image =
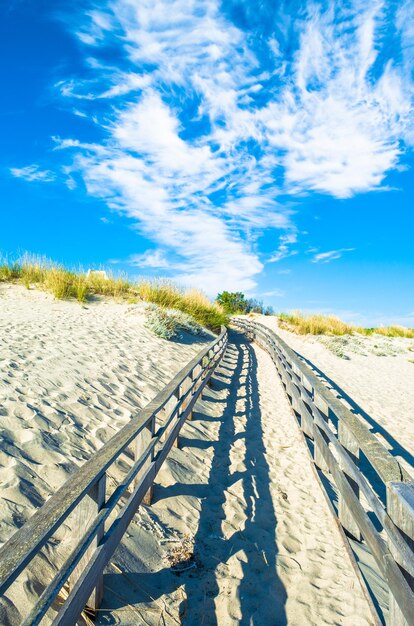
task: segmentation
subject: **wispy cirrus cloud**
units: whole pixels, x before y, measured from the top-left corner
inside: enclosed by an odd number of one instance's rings
[[[279,239],[279,245],[268,260],[269,263],[278,262],[288,257],[298,254],[298,250],[292,249],[291,246],[297,243],[297,234],[293,232],[283,235]]]
[[[41,169],[37,164],[34,164],[20,168],[13,167],[9,169],[11,173],[14,177],[24,179],[30,182],[53,182],[56,178],[55,173],[50,170],[46,169]]]
[[[127,259],[129,265],[138,267],[139,268],[162,269],[163,270],[172,269],[171,264],[164,254],[159,250],[147,250],[145,253],[132,255]]]
[[[379,188],[387,172],[396,166],[402,153],[402,142],[411,142],[413,125],[412,114],[413,82],[405,79],[402,71],[392,59],[381,60],[381,47],[384,30],[394,28],[384,1],[374,1],[366,3],[355,2],[350,5],[335,3],[323,6],[310,3],[308,11],[298,26],[300,44],[295,54],[291,82],[284,90],[282,101],[270,103],[267,113],[273,112],[274,119],[268,119],[269,140],[276,147],[283,147],[286,151],[283,162],[287,187],[294,191],[319,191],[340,198],[350,197],[356,193]]]
[[[266,297],[282,297],[286,294],[285,293],[283,290],[279,289],[274,289],[272,290],[266,291],[260,294],[261,296]]]
[[[256,241],[264,229],[283,229],[278,248],[266,261],[275,262],[298,253],[297,233],[288,199],[318,191],[340,199],[381,188],[386,174],[398,166],[401,155],[413,142],[412,104],[414,89],[410,71],[412,34],[404,17],[410,9],[410,2],[393,12],[382,0],[307,3],[305,11],[296,11],[291,5],[280,3],[280,21],[259,37],[253,28],[243,29],[230,20],[218,0],[113,0],[92,6],[72,28],[86,48],[86,62],[94,77],[64,80],[56,84],[61,96],[74,101],[105,133],[100,144],[84,144],[75,137],[61,140],[58,147],[74,149],[73,168],[82,175],[89,193],[104,199],[110,208],[132,218],[141,232],[157,246],[156,253],[138,256],[142,263],[167,263],[182,282],[202,284],[212,293],[219,288],[251,290],[263,266]],[[109,46],[117,48],[117,67],[98,59]],[[314,262],[329,262],[344,250],[315,254]],[[403,50],[403,62],[389,56],[390,40],[396,40],[395,50]],[[287,37],[292,53],[286,55]],[[265,3],[254,10],[266,11]]]
[[[337,259],[341,258],[343,254],[347,252],[351,252],[355,250],[355,248],[343,248],[341,249],[328,251],[315,254],[312,259],[312,263],[327,263]]]

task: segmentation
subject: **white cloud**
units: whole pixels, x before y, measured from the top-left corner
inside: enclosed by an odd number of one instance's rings
[[[10,171],[13,176],[18,178],[22,178],[30,182],[53,182],[56,178],[55,173],[49,170],[42,170],[37,164],[33,164],[28,166],[20,168],[10,168]]]
[[[278,262],[288,257],[298,254],[298,250],[292,250],[290,246],[297,243],[297,237],[296,233],[292,232],[285,235],[282,235],[279,239],[280,243],[277,249],[271,256],[268,260],[269,263]]]
[[[124,73],[116,70],[109,73],[107,80],[110,86],[106,89],[100,90],[101,80],[95,81],[76,81],[72,79],[58,81],[55,86],[59,91],[62,96],[74,98],[78,100],[92,101],[96,99],[107,99],[125,95],[135,91],[141,91],[149,87],[151,83],[151,76],[134,73]],[[75,109],[74,112],[77,116],[86,117],[84,112]],[[105,68],[94,68],[106,71]]]
[[[315,190],[341,198],[379,188],[387,172],[397,166],[402,150],[401,142],[408,142],[412,133],[412,113],[413,83],[411,77],[403,77],[397,65],[389,61],[377,79],[373,79],[373,68],[380,54],[379,38],[383,28],[384,2],[373,1],[361,6],[356,1],[349,7],[341,3],[332,3],[330,10],[322,11],[317,4],[309,3],[306,18],[297,24],[300,31],[301,44],[296,54],[293,75],[277,102],[272,102],[261,113],[271,144],[285,151],[283,163],[287,188],[292,192]]]
[[[163,269],[167,270],[172,269],[171,265],[168,260],[164,253],[160,250],[148,250],[142,254],[138,254],[132,255],[127,259],[127,263],[130,265],[142,268],[146,268]]]
[[[327,263],[340,258],[346,252],[350,252],[355,250],[355,248],[343,248],[341,249],[328,251],[320,253],[315,254],[312,260],[313,263]]]
[[[281,297],[285,296],[285,292],[283,290],[279,289],[276,289],[268,291],[262,293],[261,295],[264,297]]]
[[[279,195],[319,192],[342,198],[381,188],[387,172],[398,167],[400,157],[413,137],[411,117],[414,88],[409,68],[412,61],[412,30],[406,25],[407,3],[397,12],[396,30],[405,54],[401,67],[390,59],[385,65],[380,58],[385,2],[379,0],[329,3],[307,3],[307,14],[295,15],[294,25],[298,46],[290,63],[280,54],[283,47],[273,32],[267,44],[273,62],[264,66],[254,47],[256,40],[230,22],[221,11],[219,0],[113,0],[86,14],[86,22],[75,29],[78,37],[97,56],[86,59],[94,79],[61,81],[56,85],[63,96],[83,103],[89,112],[96,98],[100,99],[99,112],[87,115],[103,129],[105,138],[100,145],[84,144],[75,138],[57,140],[56,149],[73,148],[75,169],[81,173],[90,194],[103,198],[110,208],[134,220],[138,229],[162,251],[136,256],[145,267],[172,267],[181,282],[201,284],[212,294],[219,289],[246,290],[254,288],[256,277],[262,268],[255,241],[265,228],[285,230],[268,262],[276,262],[298,253],[293,214],[278,202]],[[112,67],[98,60],[100,48],[109,45],[118,47],[119,67]],[[315,254],[314,262],[328,262],[347,250]]]

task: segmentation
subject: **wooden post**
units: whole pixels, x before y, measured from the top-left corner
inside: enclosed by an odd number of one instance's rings
[[[199,376],[202,370],[202,368],[200,364],[199,364],[197,365],[196,365],[192,372],[192,379],[193,383]],[[194,384],[194,393],[197,391],[200,386],[201,382],[202,381],[198,381],[198,382]]]
[[[207,364],[208,362],[208,356],[204,356],[206,357],[203,357],[201,364],[202,369],[204,370],[202,376],[202,381],[204,380],[208,372]],[[201,398],[203,398],[205,394],[204,388],[201,394]]]
[[[314,438],[314,461],[316,466],[325,473],[329,473],[329,469],[319,445],[319,444]],[[329,409],[328,406],[321,396],[316,392],[314,390],[314,396],[313,400],[315,405],[319,410],[323,419],[328,423],[328,413]],[[319,430],[321,437],[325,442],[328,447],[328,442],[325,434],[323,431]],[[313,424],[313,429],[317,428],[317,424]]]
[[[155,421],[156,419],[155,414],[147,426],[137,437],[135,441],[135,460],[138,461],[148,446],[155,433]],[[154,449],[152,449],[151,453],[142,468],[138,473],[134,481],[134,485],[136,485],[154,458]],[[153,494],[153,485],[150,487],[144,496],[142,502],[146,505],[151,505]]]
[[[164,426],[168,420],[175,409],[177,404],[177,395],[172,395],[167,402],[162,410],[158,412],[160,426]],[[164,442],[168,437],[169,432],[173,425],[166,429],[160,439],[160,442]]]
[[[305,435],[311,439],[313,439],[314,433],[314,425],[312,413],[310,407],[309,409],[305,408],[301,413],[301,429]],[[301,371],[299,371],[300,381],[300,391],[301,397],[305,405],[309,407],[309,402],[312,397],[313,393],[313,388],[306,379]]]
[[[101,478],[92,488],[79,504],[77,508],[76,520],[75,539],[80,539],[93,521],[105,502],[106,484],[106,473]],[[83,572],[96,549],[102,539],[104,532],[104,525],[102,525],[93,541],[69,578],[69,588],[72,589]],[[97,580],[95,588],[88,600],[87,606],[94,611],[100,607],[103,595],[103,573],[102,571]]]
[[[145,451],[149,444],[155,433],[155,414],[147,426],[138,436],[135,441],[135,460],[138,461]],[[134,485],[138,483],[141,477],[154,459],[155,450],[153,448],[148,458],[135,478]],[[151,485],[142,500],[143,504],[150,506],[154,492],[154,485]]]
[[[403,538],[411,550],[414,550],[414,483],[389,482],[387,485],[387,511],[390,517],[399,530]],[[412,626],[405,618],[393,595],[390,592],[389,603],[389,626]],[[398,564],[410,587],[414,592],[414,578],[405,570],[403,561],[396,550],[390,543],[389,548]]]
[[[191,378],[190,376],[185,379],[180,387],[180,399],[191,389],[192,385],[192,376]],[[191,393],[183,402],[181,407],[180,410],[180,415],[183,413],[191,401],[192,397]],[[190,412],[187,419],[192,421],[192,412]]]
[[[305,435],[312,439],[314,435],[314,424],[311,412],[305,408],[300,412],[301,420],[301,429]],[[306,398],[302,398],[305,404],[306,404]]]
[[[215,346],[213,349],[208,352],[208,356],[209,360],[213,358],[215,354]],[[211,376],[208,378],[207,385],[210,389],[212,386],[212,381]],[[209,372],[212,368],[214,363],[210,362],[208,367],[207,374],[209,374]]]
[[[354,463],[359,467],[359,446],[349,430],[344,424],[340,418],[338,421],[338,438],[342,446],[351,458]],[[344,529],[353,537],[358,541],[361,541],[361,534],[358,526],[354,520],[350,510],[346,504],[343,497],[339,493],[339,504],[338,517]],[[356,496],[359,498],[359,489],[358,485],[346,472],[346,466],[340,459],[339,464],[352,488]]]

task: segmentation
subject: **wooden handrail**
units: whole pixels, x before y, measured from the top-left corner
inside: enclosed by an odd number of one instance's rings
[[[54,622],[61,624],[75,623],[103,571],[105,565],[118,544],[138,506],[150,488],[161,466],[178,436],[180,430],[225,352],[227,344],[227,331],[223,326],[220,335],[191,360],[144,408],[81,467],[68,480],[0,549],[0,594],[4,593],[38,553],[74,509],[82,504],[84,498],[92,495],[105,478],[107,470],[134,440],[145,439],[145,433],[150,432],[143,450],[126,476],[108,500],[100,503],[91,524],[51,583],[47,586],[24,624],[33,626],[39,623],[62,587],[67,581],[98,535],[103,535],[89,560],[95,562],[99,553],[98,564],[86,580],[82,574],[77,582],[82,581],[82,594],[73,594],[79,585],[76,584]],[[135,490],[107,532],[103,532],[104,524],[133,482]],[[164,423],[156,430],[155,424],[173,397],[177,398],[177,403],[168,415],[164,415]],[[179,390],[188,379],[188,389],[181,395]],[[88,587],[92,588],[83,604],[81,599]],[[68,621],[69,613],[74,622]],[[101,549],[105,545],[105,557]],[[66,605],[71,606],[68,614]]]
[[[279,335],[264,325],[241,318],[232,318],[232,324],[264,348],[271,356],[303,433],[314,442],[313,459],[316,465],[336,487],[339,493],[338,517],[345,532],[358,540],[364,538],[389,589],[390,599],[390,625],[403,626],[414,624],[414,483],[410,475],[379,441],[363,422],[342,403],[322,382],[297,354]],[[359,452],[364,454],[384,485],[387,496],[386,502],[382,502],[359,466]],[[385,538],[376,529],[360,496],[361,492],[383,529]],[[338,424],[337,432],[331,423],[334,415]]]

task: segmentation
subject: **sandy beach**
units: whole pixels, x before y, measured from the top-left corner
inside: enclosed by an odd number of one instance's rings
[[[97,618],[97,624],[174,624],[261,625],[292,624],[364,626],[372,623],[369,607],[315,477],[302,439],[269,355],[233,331],[227,353],[203,399],[197,403],[193,421],[185,424],[180,440],[180,449],[173,449],[156,481],[153,506],[140,508],[106,570],[104,601]],[[0,289],[1,361],[1,432],[0,468],[2,487],[0,538],[4,542],[20,525],[142,406],[210,339],[185,336],[173,343],[156,338],[144,326],[145,315],[143,305],[128,305],[102,300],[82,306],[73,302],[59,302],[43,292],[2,285]],[[0,609],[2,624],[17,625],[39,594],[43,578],[53,575],[70,545],[70,524],[9,592]],[[109,480],[116,485],[116,467]]]
[[[102,446],[192,358],[210,338],[197,338],[186,334],[181,341],[169,342],[159,339],[144,327],[145,315],[143,305],[127,305],[103,300],[85,305],[74,302],[57,301],[49,294],[16,286],[0,284],[0,335],[1,339],[0,414],[2,444],[0,450],[0,478],[2,486],[2,498],[0,522],[0,542],[4,543],[16,528],[22,524],[53,492],[67,480],[72,472]]]

